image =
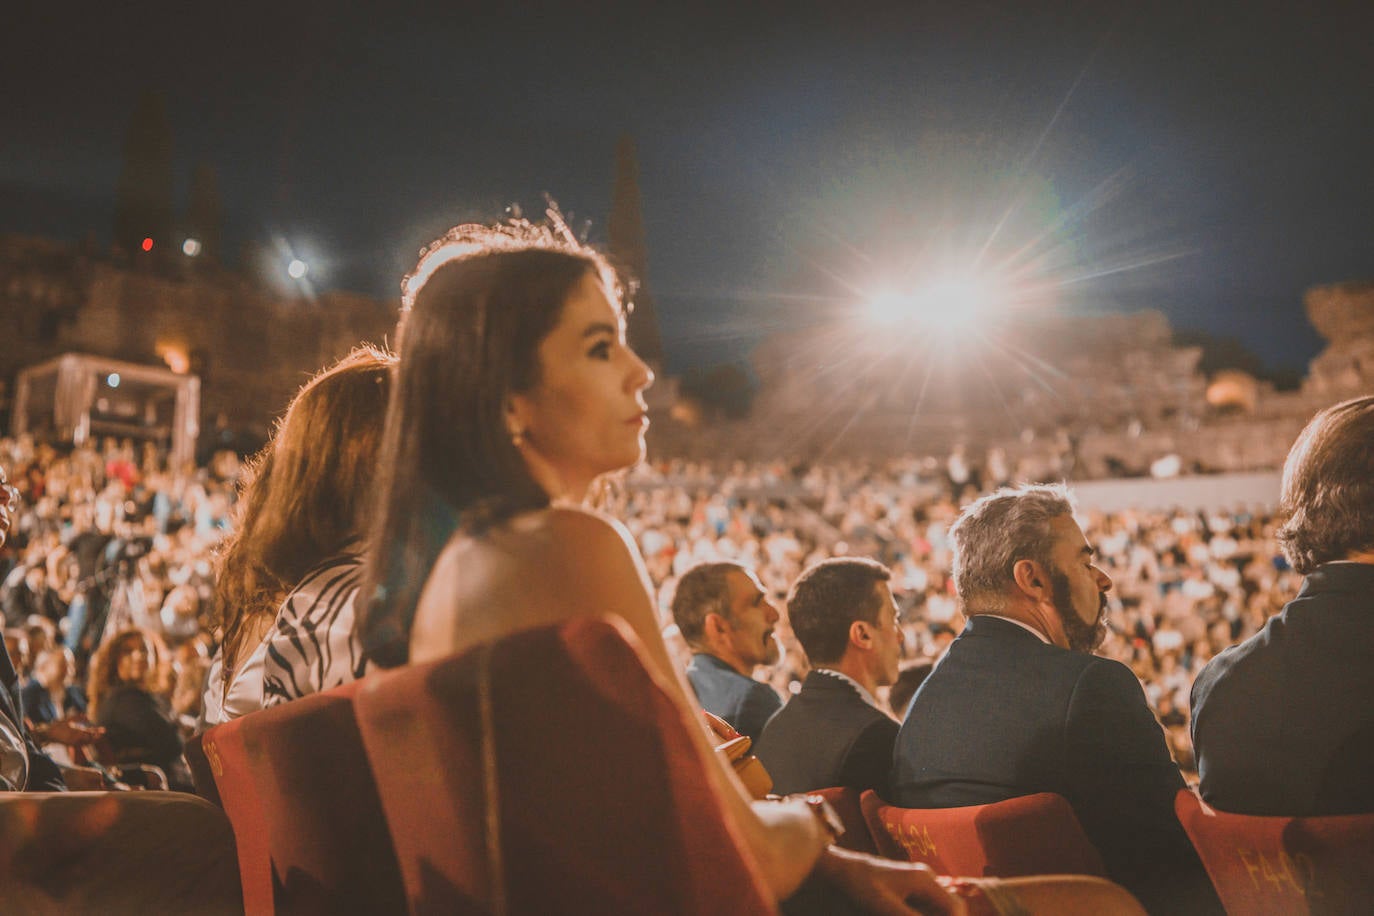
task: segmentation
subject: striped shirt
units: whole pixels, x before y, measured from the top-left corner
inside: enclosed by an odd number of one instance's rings
[[[263,676],[263,707],[270,707],[361,678],[370,668],[355,630],[354,603],[360,584],[363,558],[357,553],[341,553],[322,562],[310,571],[283,601],[274,625],[267,637]]]

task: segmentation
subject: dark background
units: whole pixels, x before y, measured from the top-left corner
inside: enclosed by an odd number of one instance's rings
[[[664,12],[648,4],[395,6],[289,1],[284,4],[30,4],[6,11],[0,46],[0,230],[108,242],[125,133],[141,91],[165,92],[181,201],[195,163],[209,161],[218,172],[229,258],[244,240],[281,238],[310,262],[315,283],[393,297],[419,246],[459,220],[496,218],[511,201],[537,212],[546,191],[603,239],[617,137],[628,132],[638,145],[649,272],[672,369],[737,358],[762,334],[844,308],[880,282],[916,280],[934,264],[963,259],[1014,270],[1053,292],[1047,309],[1096,311],[1162,308],[1176,327],[1235,337],[1271,368],[1301,369],[1322,346],[1300,307],[1307,286],[1374,276],[1374,76],[1371,4],[1039,3],[679,5]]]

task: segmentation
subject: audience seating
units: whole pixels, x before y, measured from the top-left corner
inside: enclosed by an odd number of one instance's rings
[[[246,916],[263,916],[274,912],[269,847],[265,813],[248,764],[242,729],[245,721],[241,717],[208,730],[202,735],[202,749],[212,773],[222,807],[232,825],[241,882],[243,903]]]
[[[887,805],[870,789],[861,798],[862,809],[880,854],[890,858],[926,863],[942,875],[1010,877],[1043,874],[1080,874],[1105,877],[1106,873],[1100,854],[1086,837],[1067,800],[1054,793],[1041,793],[984,805],[942,809],[910,809]]]
[[[353,702],[357,682],[236,719],[207,733],[203,749],[213,765],[212,750],[221,760],[214,776],[238,837],[245,899],[251,915],[266,901],[266,911],[311,914],[405,912],[405,897],[395,856],[354,717]],[[226,744],[223,731],[229,731],[237,741]],[[244,834],[257,833],[264,842],[255,842]],[[245,790],[252,793],[251,800],[240,797]]]
[[[1276,916],[1374,912],[1374,814],[1319,817],[1256,816],[1222,812],[1206,804],[1189,788],[1176,795],[1175,811],[1193,843],[1228,913]]]
[[[401,866],[412,913],[553,913],[755,914],[775,912],[756,866],[731,824],[689,731],[701,725],[677,706],[639,653],[635,637],[622,622],[582,619],[519,633],[451,658],[365,680],[357,698],[359,723]]]
[[[832,806],[845,827],[845,833],[836,844],[844,848],[877,855],[879,851],[870,831],[861,806],[861,794],[859,790],[848,787],[831,787],[818,790],[814,793],[824,797]]]
[[[223,806],[216,787],[212,767],[203,747],[204,733],[193,736],[186,742],[184,753],[190,769],[196,794],[219,807]]]
[[[7,914],[63,914],[69,916],[138,916],[181,913],[230,916],[244,912],[234,848],[234,835],[224,812],[198,797],[176,792],[100,792],[0,793],[0,912]]]

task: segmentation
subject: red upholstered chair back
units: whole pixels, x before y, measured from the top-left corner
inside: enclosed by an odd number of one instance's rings
[[[200,916],[240,916],[244,913],[233,831],[224,811],[196,796],[171,791],[99,792],[0,792],[0,914],[196,914]]]
[[[216,773],[222,799],[238,836],[246,906],[251,884],[256,905],[267,883],[266,908],[249,912],[283,912],[295,914],[374,913],[404,912],[405,901],[399,870],[354,717],[352,701],[359,685],[353,683],[234,720],[207,733],[204,748],[208,758],[212,744],[219,750],[225,775],[239,778],[238,768],[246,769],[246,780],[234,783],[234,793],[252,792],[252,800],[236,798],[233,805],[225,778]],[[241,752],[225,758],[220,731],[233,728]],[[252,813],[241,831],[233,808]],[[248,857],[244,856],[244,840],[249,838]]]
[[[249,766],[242,733],[243,719],[237,719],[207,730],[202,737],[202,749],[212,774],[223,809],[232,825],[242,886],[243,903],[246,916],[261,916],[274,913],[266,815]]]
[[[223,806],[217,790],[211,766],[203,747],[204,733],[194,736],[186,742],[184,752],[190,768],[193,782],[197,795],[222,808]]]
[[[1374,814],[1322,817],[1255,816],[1226,813],[1208,806],[1187,788],[1176,795],[1175,812],[1197,850],[1228,913],[1260,914],[1267,916],[1374,912]]]
[[[856,789],[848,787],[832,787],[818,790],[814,794],[819,794],[829,802],[843,823],[846,831],[837,844],[844,848],[872,854],[880,854],[870,831],[861,806],[861,793]]]
[[[1106,876],[1101,856],[1085,835],[1069,803],[1055,793],[1039,793],[985,805],[940,809],[909,809],[887,805],[870,790],[860,800],[878,850],[887,857],[925,863],[943,875],[1010,877],[1054,873]]]
[[[775,912],[758,872],[728,817],[690,737],[701,724],[681,711],[638,653],[633,634],[619,621],[582,619],[525,631],[445,660],[406,669],[364,685],[357,699],[360,725],[401,865],[412,913],[557,913],[754,914]]]

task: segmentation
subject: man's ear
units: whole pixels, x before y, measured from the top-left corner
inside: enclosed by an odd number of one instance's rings
[[[723,615],[713,612],[706,615],[703,622],[703,637],[709,644],[712,640],[728,638],[733,629]]]
[[[864,620],[856,620],[851,623],[848,632],[850,645],[867,651],[873,647],[873,627]]]
[[[1048,598],[1051,592],[1051,582],[1046,570],[1039,562],[1029,559],[1017,560],[1013,567],[1013,578],[1018,589],[1026,596],[1037,601]]]

